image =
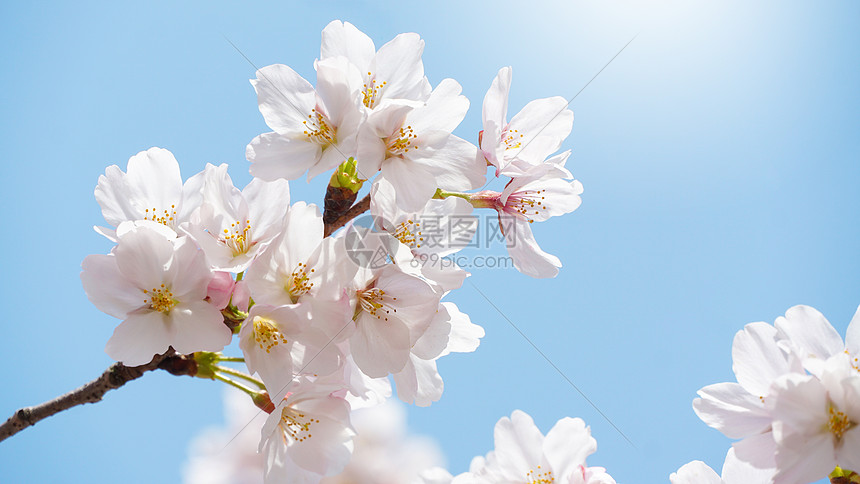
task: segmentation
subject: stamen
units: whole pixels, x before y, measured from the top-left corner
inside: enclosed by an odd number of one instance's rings
[[[423,241],[422,232],[420,229],[422,223],[408,219],[407,221],[401,222],[397,225],[394,233],[394,237],[404,244],[412,248],[420,248]]]
[[[270,350],[280,344],[286,344],[289,342],[279,330],[272,320],[258,316],[253,319],[254,339],[261,349],[265,350],[266,353],[270,353]]]
[[[308,417],[303,413],[301,413],[289,407],[283,407],[281,414],[281,419],[280,426],[284,433],[288,435],[296,442],[302,442],[312,437],[311,428],[314,423],[319,424],[321,420]]]
[[[546,192],[545,188],[540,190],[526,190],[519,192],[515,192],[508,197],[506,204],[504,208],[505,212],[511,213],[527,220],[531,223],[534,221],[529,215],[539,215],[542,211],[546,212],[548,208],[545,204],[545,196],[542,194]]]
[[[364,311],[384,321],[389,321],[386,315],[397,310],[386,305],[383,300],[386,294],[384,290],[374,287],[361,291],[357,291],[358,305],[357,312]],[[396,298],[391,299],[396,301]]]
[[[234,257],[247,252],[254,244],[250,239],[250,231],[251,229],[250,220],[245,220],[244,224],[239,221],[232,223],[229,230],[224,228],[222,242],[226,244],[231,250]]]
[[[152,310],[167,313],[179,302],[174,297],[173,293],[162,283],[160,287],[149,290],[144,289],[143,291],[149,298],[143,300],[144,304],[148,304]]]
[[[379,82],[377,79],[373,78],[367,83],[363,84],[362,95],[362,101],[365,106],[370,109],[373,109],[376,103],[381,97],[383,89],[387,85],[387,81]],[[369,79],[372,75],[371,72],[366,73]]]
[[[177,212],[176,212],[175,205],[171,205],[169,210],[162,210],[160,216],[158,211],[154,206],[152,209],[146,208],[145,211],[144,219],[158,223],[174,229]]]
[[[303,132],[309,139],[317,144],[325,146],[336,143],[336,130],[330,126],[329,121],[326,116],[314,109],[308,116],[309,120],[303,121],[305,128]]]
[[[543,472],[541,471],[541,467],[539,464],[536,471],[531,469],[526,475],[526,482],[529,484],[549,484],[554,483],[555,479],[551,470]]]
[[[298,302],[299,297],[311,291],[315,283],[309,281],[310,275],[314,273],[316,269],[310,269],[305,263],[299,263],[298,265],[290,275],[285,285],[285,289],[290,295],[291,299],[294,304]]]
[[[828,406],[828,421],[826,427],[834,436],[837,442],[841,441],[841,439],[845,432],[857,425],[849,419],[846,414],[840,411],[831,403]]]
[[[389,137],[387,144],[387,152],[392,157],[398,157],[407,153],[411,149],[417,149],[413,141],[417,139],[417,135],[415,134],[411,125],[409,125],[400,128],[397,134],[397,137]]]

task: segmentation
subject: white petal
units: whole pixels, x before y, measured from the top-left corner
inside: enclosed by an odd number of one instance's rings
[[[719,475],[702,461],[692,461],[679,468],[676,473],[672,473],[669,477],[671,484],[722,484],[723,482]]]
[[[275,64],[264,67],[256,72],[256,80],[250,80],[258,95],[259,108],[268,126],[277,133],[291,135],[301,135],[306,128],[303,123],[316,104],[316,99],[313,86],[288,66],[280,64]]]
[[[500,128],[506,126],[507,122],[507,113],[509,92],[512,76],[512,67],[504,67],[499,70],[483,100],[482,111],[482,118],[486,136],[486,126],[488,121],[492,121]]]
[[[543,251],[536,242],[528,222],[515,217],[500,217],[500,223],[505,226],[505,235],[508,252],[513,260],[515,268],[525,275],[537,278],[551,278],[556,276],[562,264],[558,258]]]
[[[265,133],[253,139],[246,149],[246,157],[251,164],[250,171],[252,175],[267,181],[274,181],[278,179],[294,180],[300,177],[319,160],[322,151],[319,145],[298,139],[289,138],[275,133]]]
[[[762,402],[758,397],[749,393],[740,384],[727,382],[707,386],[698,391],[699,397],[692,402],[694,410],[701,420],[730,438],[742,438],[767,431],[771,424],[771,419]]]
[[[146,296],[133,284],[128,281],[119,270],[113,255],[88,255],[82,263],[82,271],[80,275],[84,289],[89,300],[100,310],[119,319],[125,319],[128,313],[143,306]]]
[[[844,350],[844,344],[838,333],[820,312],[809,306],[798,305],[791,308],[786,312],[786,316],[776,319],[775,326],[782,332],[797,346],[801,357],[805,360],[818,360],[819,363]]]
[[[597,442],[591,435],[590,430],[581,418],[571,418],[567,417],[558,421],[547,434],[543,444],[543,451],[557,477],[569,476],[578,471],[580,466],[585,465],[586,458],[597,450]]]
[[[362,372],[373,378],[377,378],[401,371],[406,364],[409,355],[410,341],[409,331],[406,325],[396,318],[385,321],[366,313],[362,313],[356,322],[357,329],[350,339],[350,348],[355,362]]]
[[[115,329],[105,348],[105,352],[112,358],[128,366],[139,366],[150,362],[154,355],[164,353],[171,345],[173,337],[172,329],[164,314],[156,311],[148,311],[138,314],[132,314]]]
[[[323,29],[320,56],[323,60],[330,57],[343,56],[348,59],[360,69],[366,69],[376,52],[373,40],[350,23],[334,20]]]
[[[232,332],[223,322],[223,317],[218,309],[204,301],[193,301],[186,304],[179,304],[170,311],[169,318],[173,327],[173,338],[171,344],[177,352],[185,354],[197,351],[220,351],[232,340]]]
[[[756,396],[766,396],[771,383],[778,377],[790,371],[787,359],[776,343],[777,329],[767,323],[759,322],[747,324],[743,330],[737,332],[734,338],[732,349],[733,369],[738,381],[747,391]]]

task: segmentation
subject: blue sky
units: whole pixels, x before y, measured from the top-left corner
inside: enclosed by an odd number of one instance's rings
[[[690,408],[697,388],[731,379],[731,338],[746,322],[771,321],[797,303],[819,308],[842,334],[860,301],[860,225],[856,222],[860,201],[860,90],[860,4],[853,1],[536,2],[361,4],[357,2],[190,2],[26,4],[0,6],[0,40],[4,46],[0,80],[0,153],[7,218],[1,243],[5,260],[0,416],[53,397],[98,376],[111,362],[102,350],[117,322],[88,303],[78,277],[84,256],[108,251],[110,245],[90,228],[103,222],[91,192],[104,169],[154,145],[174,152],[186,178],[210,163],[229,163],[237,185],[249,181],[244,145],[266,129],[249,82],[255,71],[224,39],[232,40],[257,66],[284,62],[311,79],[321,30],[332,19],[350,20],[381,45],[399,32],[416,31],[426,40],[425,70],[432,83],[453,76],[473,105],[456,134],[473,141],[479,128],[481,99],[500,66],[513,66],[512,114],[532,99],[556,95],[571,98],[637,33],[636,40],[571,103],[577,120],[563,148],[574,150],[567,166],[585,187],[582,206],[573,214],[534,226],[538,241],[565,264],[556,280],[532,280],[512,270],[476,270],[465,286],[449,297],[488,333],[477,353],[448,356],[439,365],[446,387],[442,400],[429,408],[409,408],[410,428],[439,440],[453,473],[465,471],[472,456],[491,451],[493,423],[518,408],[530,413],[544,432],[563,416],[581,416],[591,427],[599,447],[588,463],[605,467],[620,482],[668,482],[668,474],[695,458],[719,468],[731,442],[699,421]],[[222,420],[219,383],[155,373],[108,395],[104,401],[57,415],[0,444],[0,482],[125,482],[178,481],[188,442],[195,431]],[[508,324],[507,317],[633,442],[632,446]],[[292,183],[293,199],[321,203],[321,184]],[[477,292],[488,296],[504,317]]]

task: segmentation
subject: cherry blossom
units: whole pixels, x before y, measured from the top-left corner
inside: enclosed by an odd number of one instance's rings
[[[317,85],[316,89],[291,68],[281,64],[270,65],[258,70],[256,79],[251,81],[257,93],[260,110],[267,124],[273,131],[256,137],[246,148],[246,157],[251,163],[251,174],[268,181],[283,178],[289,180],[296,179],[307,171],[309,179],[337,166],[353,154],[356,134],[365,114],[358,108],[360,76],[358,70],[342,57],[321,60],[317,64]]]
[[[470,467],[470,471],[454,478],[454,483],[539,483],[561,482],[573,484],[615,484],[614,480],[601,468],[586,467],[586,458],[597,450],[596,440],[590,435],[590,430],[580,418],[563,418],[544,436],[536,426],[530,416],[519,410],[515,410],[510,418],[504,417],[496,424],[494,433],[495,449],[484,458],[476,458]]]
[[[225,326],[220,310],[205,300],[209,283],[213,276],[203,255],[189,238],[176,236],[175,232],[156,222],[124,222],[117,230],[118,244],[109,255],[89,255],[82,263],[81,279],[88,298],[99,309],[122,320],[107,343],[105,350],[110,357],[129,366],[141,365],[149,362],[155,354],[164,353],[170,347],[181,353],[191,353],[195,351],[219,351],[231,341],[231,330]]]
[[[181,229],[195,240],[205,253],[210,264],[218,271],[243,272],[258,253],[262,251],[280,232],[289,206],[289,186],[287,180],[264,181],[255,177],[241,192],[234,186],[227,172],[227,164],[216,167],[208,163],[202,174],[203,182],[201,188],[203,198],[200,207],[192,214],[190,222],[182,224]]]
[[[722,476],[718,475],[714,470],[701,461],[693,461],[679,468],[677,472],[670,475],[670,484],[769,484],[773,482],[774,469],[758,469],[738,459],[735,454],[734,449],[729,449],[722,470]]]
[[[774,480],[775,484],[797,484],[811,482],[829,474],[836,466],[851,469],[860,469],[860,377],[850,365],[849,356],[843,353],[835,355],[827,360],[821,368],[821,379],[813,375],[789,374],[781,377],[773,384],[772,397],[766,404],[773,416],[773,434],[776,445],[775,457],[777,470]]]
[[[860,374],[860,306],[856,311],[848,327],[844,343],[838,333],[823,315],[813,307],[799,305],[791,308],[787,311],[785,317],[778,318],[774,324],[787,338],[795,347],[798,354],[802,356],[805,368],[812,374],[820,375],[824,362],[836,354],[845,353],[850,356],[850,364]]]
[[[573,125],[573,112],[567,109],[568,102],[559,96],[531,101],[508,122],[507,117],[508,101],[512,72],[510,66],[500,69],[484,99],[482,114],[483,128],[480,139],[480,152],[487,162],[496,167],[496,175],[502,174],[512,176],[524,175],[533,165],[538,165],[560,148],[562,141],[569,135]]]
[[[183,185],[178,162],[169,150],[154,147],[130,157],[127,166],[127,172],[122,172],[117,165],[108,166],[104,175],[100,176],[94,193],[107,223],[116,228],[121,222],[147,220],[159,223],[174,230],[183,222],[187,220],[200,203],[201,196],[202,175],[193,176]],[[97,232],[114,241],[116,236],[114,229],[103,227],[94,227]]]
[[[306,381],[295,385],[292,392],[279,402],[262,427],[262,439],[258,450],[265,455],[264,483],[296,482],[318,482],[321,476],[329,476],[341,472],[348,462],[352,453],[354,432],[349,421],[350,408],[346,400],[331,395],[324,387],[312,386]]]

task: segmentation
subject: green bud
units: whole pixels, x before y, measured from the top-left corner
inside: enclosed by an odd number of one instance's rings
[[[360,178],[357,173],[357,162],[352,156],[336,168],[330,180],[329,186],[336,188],[344,188],[348,189],[354,193],[358,193],[366,179]]]

